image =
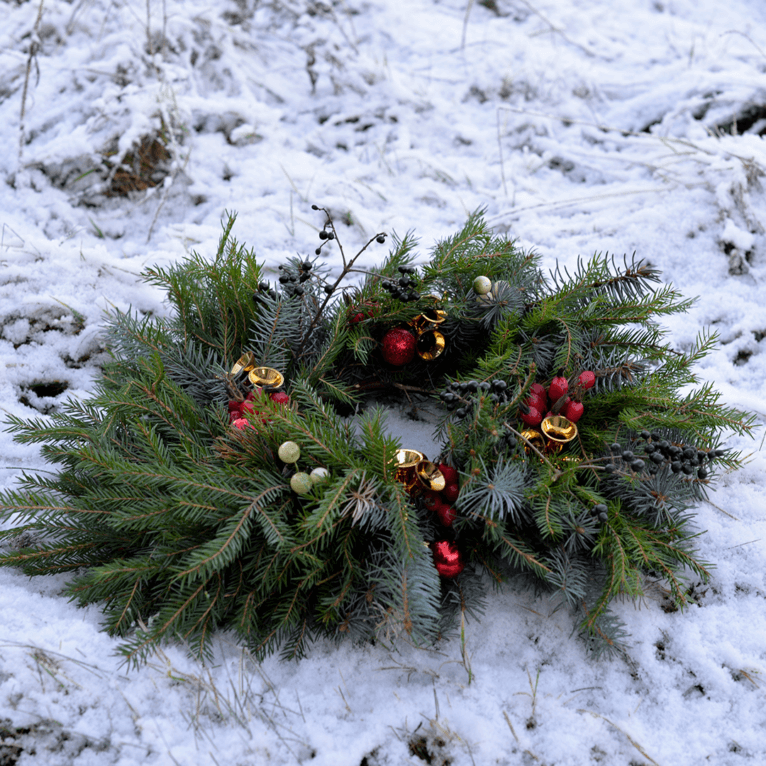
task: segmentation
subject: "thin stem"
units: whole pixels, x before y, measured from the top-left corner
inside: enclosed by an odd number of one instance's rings
[[[332,286],[332,292],[328,294],[317,311],[313,319],[305,333],[301,341],[300,347],[303,348],[311,332],[317,324],[323,312],[330,300],[334,291],[349,272],[355,262],[378,237],[386,235],[382,232],[374,235],[357,253],[351,260],[347,262],[343,248],[329,213],[326,208],[317,208],[326,214],[340,251],[344,267],[341,273]]]

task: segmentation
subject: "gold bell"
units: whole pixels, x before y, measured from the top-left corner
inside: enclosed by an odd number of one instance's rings
[[[428,491],[441,492],[446,486],[446,479],[436,464],[426,460],[424,460],[417,464],[415,471],[417,479],[422,488]]]
[[[565,444],[569,443],[577,437],[578,431],[576,424],[572,422],[563,416],[555,415],[544,419],[541,424],[541,429],[548,440],[548,447],[550,452],[557,452],[561,450]]]
[[[255,365],[254,354],[251,352],[247,352],[242,355],[232,368],[231,375],[234,376],[244,370],[248,372],[253,369]]]
[[[276,389],[282,386],[284,381],[284,377],[281,373],[274,369],[269,367],[255,367],[250,370],[248,378],[253,385],[269,389]]]
[[[437,330],[428,330],[417,335],[416,344],[416,353],[425,361],[432,361],[442,354],[446,346],[446,340],[444,335]]]
[[[533,453],[533,450],[528,446],[530,444],[542,453],[545,450],[546,444],[544,437],[539,431],[532,429],[528,429],[521,432],[521,436],[527,441],[524,444],[524,449],[527,454]]]
[[[424,454],[414,450],[404,449],[400,449],[395,453],[396,468],[395,479],[404,485],[406,490],[410,493],[418,484],[416,469],[419,464],[427,460]]]
[[[447,320],[447,311],[435,308],[429,308],[412,320],[409,324],[415,331],[417,340],[416,351],[422,360],[432,361],[442,354],[446,346],[445,336],[436,328]]]

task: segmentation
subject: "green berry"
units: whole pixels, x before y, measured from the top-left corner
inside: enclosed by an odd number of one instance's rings
[[[285,463],[291,464],[297,462],[300,457],[300,448],[295,442],[287,441],[279,446],[278,453],[279,458]]]

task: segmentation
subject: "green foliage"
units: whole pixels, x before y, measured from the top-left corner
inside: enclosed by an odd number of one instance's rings
[[[632,258],[621,265],[602,255],[545,279],[534,256],[491,234],[478,211],[460,232],[437,244],[417,275],[417,301],[397,301],[382,286],[417,261],[414,237],[395,238],[388,258],[354,287],[340,284],[375,237],[332,280],[319,262],[292,259],[282,267],[282,290],[264,284],[254,254],[232,240],[233,216],[227,221],[218,250],[210,261],[197,254],[169,269],[149,269],[145,278],[165,289],[174,312],[168,321],[114,312],[106,328],[112,356],[90,400],[72,401],[47,419],[8,422],[18,441],[39,444],[57,474],[20,475],[17,487],[0,495],[0,518],[15,523],[0,539],[33,534],[34,544],[0,554],[0,565],[19,567],[29,575],[71,572],[67,593],[80,604],[100,604],[106,630],[122,639],[125,658],[139,663],[159,641],[183,640],[195,655],[207,656],[216,630],[231,629],[254,653],[300,657],[317,637],[387,640],[402,635],[421,645],[450,634],[463,614],[481,615],[487,584],[523,574],[579,614],[580,628],[596,653],[617,651],[624,633],[607,606],[618,594],[641,598],[647,574],[663,578],[679,607],[687,601],[685,577],[708,578],[709,565],[695,558],[692,510],[719,467],[736,468],[740,456],[717,451],[724,432],[749,433],[753,419],[723,405],[710,384],[697,387],[691,367],[711,349],[716,336],[703,333],[692,351],[681,355],[665,343],[656,319],[690,307],[672,288],[659,286],[659,273]],[[447,408],[437,430],[444,443],[439,460],[456,468],[461,476],[455,524],[447,528],[395,478],[398,442],[387,433],[384,408],[364,402],[368,391],[421,404],[453,382],[473,380],[485,386],[461,397],[462,414]],[[520,409],[534,382],[547,386],[558,372],[574,383],[584,369],[596,374],[591,390],[575,390],[585,407],[576,438],[559,451],[532,449]],[[443,355],[394,368],[379,353],[384,334],[436,306],[447,314],[439,328],[448,341]],[[243,401],[249,388],[229,370],[244,353],[284,374],[289,405],[255,395],[243,429],[231,424],[226,404]],[[636,468],[618,453],[664,442],[706,459],[707,473],[675,473],[667,463]],[[286,440],[300,445],[299,471],[323,467],[329,476],[302,496],[290,489],[291,466],[280,463],[276,450]],[[468,566],[455,580],[438,576],[429,544],[444,539],[456,542]],[[471,288],[479,274],[492,279],[492,293],[479,299]],[[501,380],[504,397],[490,393]]]

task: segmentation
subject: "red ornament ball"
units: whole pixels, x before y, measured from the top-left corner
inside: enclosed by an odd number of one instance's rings
[[[445,502],[449,503],[453,503],[456,501],[459,494],[459,487],[457,483],[447,483],[444,489],[441,493],[441,496]]]
[[[432,548],[435,565],[438,572],[442,577],[449,578],[454,578],[462,572],[465,566],[462,555],[456,543],[445,540],[432,542]]]
[[[580,402],[570,400],[564,409],[564,416],[573,423],[576,423],[582,416],[584,412],[584,405]]]
[[[458,473],[456,469],[446,464],[440,463],[438,468],[444,477],[446,485],[454,484],[458,484]]]
[[[414,358],[416,350],[416,339],[414,335],[403,328],[395,328],[386,332],[382,339],[382,354],[385,361],[394,366],[401,366],[407,364]]]

